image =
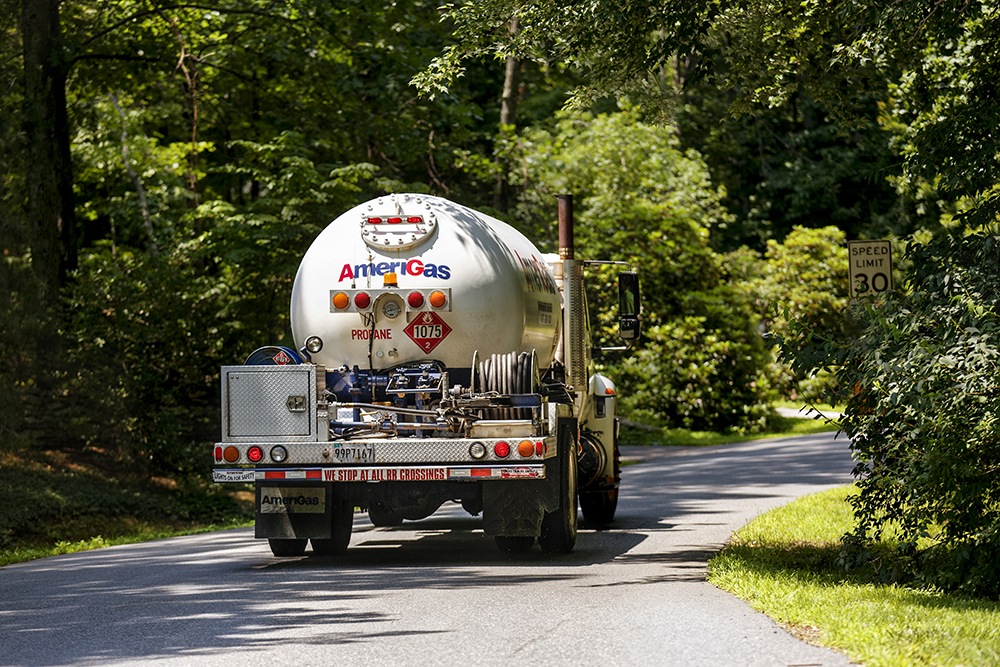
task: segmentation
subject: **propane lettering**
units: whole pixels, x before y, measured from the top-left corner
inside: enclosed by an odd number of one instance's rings
[[[351,336],[352,340],[388,340],[392,339],[392,329],[380,329],[376,330],[364,329],[353,329]]]
[[[426,277],[447,280],[451,278],[451,270],[449,266],[441,264],[426,263],[418,259],[412,259],[408,261],[398,261],[351,265],[344,263],[337,282],[365,277],[383,276],[388,273],[393,272],[405,275],[418,276],[422,275]]]
[[[391,330],[352,329],[352,340],[378,340],[386,338],[391,338]]]

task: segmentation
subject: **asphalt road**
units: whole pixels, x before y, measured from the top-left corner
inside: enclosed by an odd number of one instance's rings
[[[582,530],[573,554],[553,557],[537,550],[517,558],[500,554],[481,532],[479,520],[455,508],[397,529],[376,529],[358,514],[349,554],[338,558],[277,559],[245,529],[83,552],[0,568],[0,664],[36,667],[62,665],[353,665],[525,665],[830,666],[850,664],[842,654],[802,643],[747,605],[704,582],[707,559],[747,520],[798,496],[849,482],[852,464],[845,439],[827,434],[704,448],[628,448],[624,455],[642,462],[623,468],[623,488],[616,522],[605,531]]]

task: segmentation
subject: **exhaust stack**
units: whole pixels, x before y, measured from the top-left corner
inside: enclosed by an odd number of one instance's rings
[[[564,260],[569,259],[574,259],[574,229],[573,206],[573,195],[570,194],[566,195],[557,195],[558,203],[559,257]]]

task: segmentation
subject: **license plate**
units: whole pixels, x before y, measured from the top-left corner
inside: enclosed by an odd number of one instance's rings
[[[341,463],[376,463],[374,446],[369,445],[367,446],[354,447],[348,446],[338,446],[333,449],[333,455],[336,460]]]

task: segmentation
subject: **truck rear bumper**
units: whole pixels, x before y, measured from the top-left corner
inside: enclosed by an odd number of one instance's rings
[[[401,466],[347,466],[329,467],[213,469],[213,481],[218,483],[235,482],[249,482],[271,480],[284,480],[328,482],[433,481],[468,481],[545,479],[545,466],[541,462],[532,464],[463,466],[431,465]]]

